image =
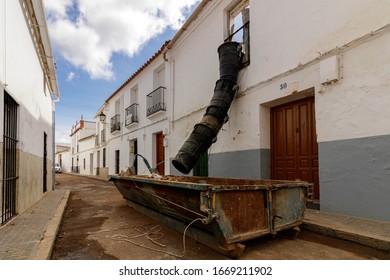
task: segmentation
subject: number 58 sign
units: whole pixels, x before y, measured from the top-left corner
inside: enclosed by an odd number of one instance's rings
[[[283,83],[281,83],[280,86],[280,90],[283,90],[287,88],[287,83],[285,82]]]

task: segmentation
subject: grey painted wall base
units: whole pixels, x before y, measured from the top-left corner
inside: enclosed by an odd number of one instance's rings
[[[224,177],[239,178],[262,179],[270,179],[270,149],[253,149],[255,150],[250,150],[212,154],[209,155],[209,177]],[[183,175],[171,163],[171,175]],[[192,172],[188,175],[192,175]]]
[[[249,178],[258,179],[261,177],[260,172],[260,150],[245,150],[247,151],[228,152],[224,153],[212,154],[209,157],[209,177],[221,177],[244,178]]]
[[[321,210],[368,218],[377,220],[390,221],[390,135],[379,136],[346,140],[323,142],[319,143],[320,204]]]

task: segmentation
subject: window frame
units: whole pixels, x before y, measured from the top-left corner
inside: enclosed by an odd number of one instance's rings
[[[234,36],[242,32],[242,42],[239,42],[243,45],[244,59],[243,57],[242,69],[250,64],[250,5],[249,0],[243,0],[235,4],[231,9],[227,10],[227,36],[224,42],[228,42],[233,40]],[[234,22],[232,25],[232,20],[236,19],[241,13],[242,15],[242,10],[248,8],[248,20],[242,23],[242,25],[237,28],[232,29],[234,26]]]

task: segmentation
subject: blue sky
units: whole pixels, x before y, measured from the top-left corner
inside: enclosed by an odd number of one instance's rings
[[[149,0],[145,1],[131,0],[101,0],[97,1],[83,0],[44,0],[48,25],[57,68],[57,77],[61,95],[60,102],[56,103],[56,143],[70,143],[69,133],[72,127],[82,116],[84,120],[94,121],[93,117],[105,100],[157,51],[161,48],[165,41],[171,39],[198,4],[200,0]]]

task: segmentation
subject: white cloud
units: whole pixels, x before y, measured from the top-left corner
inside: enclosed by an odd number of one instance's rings
[[[69,126],[66,125],[56,124],[55,141],[57,143],[69,143],[71,142],[70,133],[71,132]]]
[[[66,82],[67,80],[69,82],[73,80],[75,76],[75,73],[73,72],[69,72],[67,76]]]
[[[51,38],[57,51],[74,66],[83,69],[94,79],[114,79],[111,58],[114,52],[122,53],[130,57],[136,53],[152,38],[160,34],[169,27],[177,30],[183,24],[185,11],[200,0],[160,0],[156,1],[148,0],[143,1],[123,0],[101,0],[97,1],[85,0],[44,0],[47,12]]]
[[[50,12],[52,16],[61,17],[65,17],[66,15],[66,11],[67,7],[71,6],[73,1],[74,0],[54,0],[56,1],[50,0],[44,0],[45,8]]]

